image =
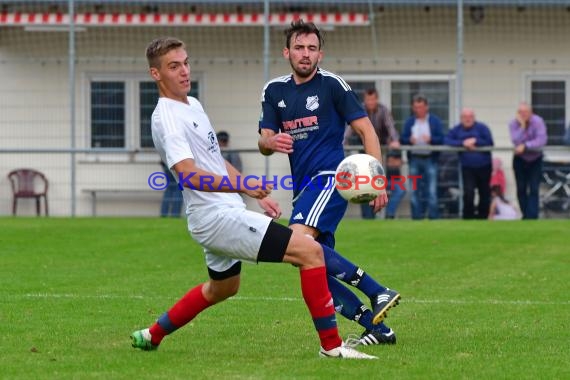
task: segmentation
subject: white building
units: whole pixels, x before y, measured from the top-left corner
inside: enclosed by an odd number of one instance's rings
[[[161,1],[150,7],[148,1],[76,1],[74,95],[70,87],[68,1],[3,1],[0,18],[0,215],[11,215],[11,190],[5,174],[17,167],[31,167],[44,172],[50,181],[49,200],[51,215],[71,215],[73,190],[76,202],[75,215],[92,215],[92,189],[126,190],[130,192],[97,194],[97,215],[158,215],[161,193],[150,191],[147,181],[150,174],[161,170],[148,135],[148,118],[155,102],[155,88],[146,73],[145,45],[159,35],[174,35],[187,41],[193,74],[194,94],[200,98],[216,129],[230,132],[232,148],[250,149],[253,153],[242,153],[245,173],[280,175],[288,173],[288,158],[277,154],[267,160],[255,151],[257,144],[257,123],[260,111],[259,96],[266,78],[289,73],[289,66],[281,57],[283,27],[295,17],[311,18],[325,30],[324,68],[344,76],[357,92],[372,85],[379,89],[382,102],[391,107],[398,124],[409,114],[410,96],[419,91],[429,96],[431,109],[450,125],[455,124],[460,104],[474,108],[479,119],[490,125],[497,147],[510,147],[507,125],[521,100],[528,100],[547,122],[551,145],[558,145],[568,120],[570,71],[570,8],[562,1],[464,1],[462,26],[459,22],[456,1],[270,1],[269,57],[264,55],[263,1],[203,1],[199,2]],[[507,168],[509,197],[515,199],[508,151],[497,152]],[[290,210],[288,192],[276,192],[287,216]],[[21,202],[18,214],[33,214],[32,202]],[[73,145],[80,150],[98,149],[98,153],[82,151],[73,155],[67,152]],[[557,154],[556,159],[569,160],[570,152]],[[120,151],[101,154],[100,150],[109,148]]]

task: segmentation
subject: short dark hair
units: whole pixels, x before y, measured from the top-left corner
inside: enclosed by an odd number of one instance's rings
[[[318,27],[312,22],[306,22],[302,19],[298,19],[300,20],[292,21],[290,27],[285,30],[284,33],[286,37],[286,41],[285,45],[289,50],[292,37],[297,35],[314,34],[317,36],[319,43],[319,50],[324,44],[324,40]]]
[[[367,88],[364,92],[364,94],[368,96],[372,96],[373,95],[378,96],[378,90],[377,92],[376,88]]]
[[[224,131],[221,131],[217,133],[217,137],[218,141],[227,142],[229,141],[229,137],[230,137],[228,132]]]
[[[422,94],[415,94],[412,99],[412,103],[424,103],[425,105],[429,105],[428,100],[426,96]]]
[[[185,43],[177,38],[171,37],[162,37],[155,39],[149,43],[146,49],[146,56],[149,66],[149,67],[160,68],[160,58],[172,50],[180,48],[186,49]]]

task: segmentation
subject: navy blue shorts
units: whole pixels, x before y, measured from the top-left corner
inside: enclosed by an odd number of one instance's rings
[[[335,187],[334,179],[334,175],[324,175],[317,177],[301,190],[293,201],[293,208],[289,224],[301,224],[315,228],[319,231],[320,235],[317,241],[334,249],[334,234],[346,211],[348,203],[339,194]]]

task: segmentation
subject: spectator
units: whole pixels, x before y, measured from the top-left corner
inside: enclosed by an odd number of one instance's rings
[[[386,219],[394,219],[399,204],[405,194],[405,190],[398,186],[393,189],[391,188],[392,184],[391,177],[400,175],[401,161],[401,153],[398,149],[400,146],[398,133],[395,128],[393,119],[390,110],[384,105],[380,103],[377,90],[372,87],[364,91],[364,107],[370,119],[382,146],[388,146],[390,150],[387,155],[386,162],[386,175],[388,178],[387,188],[390,194],[389,202],[386,208]],[[361,139],[349,125],[345,133],[345,141],[350,145],[362,145]],[[375,219],[375,214],[368,204],[361,204],[362,219]]]
[[[463,219],[487,219],[488,215],[491,198],[490,193],[490,182],[492,170],[491,151],[475,151],[477,147],[493,146],[493,139],[489,128],[483,123],[476,121],[474,110],[465,107],[461,112],[461,122],[449,131],[445,139],[445,144],[456,147],[464,147],[468,152],[460,152],[460,159],[462,172],[463,194]],[[475,213],[475,191],[476,189],[479,197],[477,209],[477,213]]]
[[[565,135],[564,135],[563,139],[563,143],[566,145],[570,145],[570,124],[566,129]]]
[[[499,186],[502,194],[506,194],[506,181],[504,172],[502,168],[502,162],[500,158],[496,157],[492,161],[492,167],[493,167],[491,176],[490,185],[491,187],[495,185]]]
[[[503,193],[499,185],[493,185],[491,188],[491,192],[492,200],[490,206],[488,218],[490,220],[514,220],[519,218],[516,208],[512,205],[504,198]]]
[[[229,146],[229,142],[230,136],[228,132],[224,131],[217,132],[217,138],[221,151],[223,158],[227,161],[233,166],[240,172],[242,171],[242,164],[240,156],[238,152],[234,151],[228,151]]]
[[[439,152],[428,150],[415,149],[408,154],[409,168],[409,175],[422,176],[417,182],[417,188],[411,193],[411,210],[413,219],[424,219],[427,202],[428,216],[431,220],[439,218],[437,187],[438,165]],[[413,115],[405,121],[401,138],[401,143],[407,145],[413,145],[419,148],[431,145],[440,145],[444,142],[443,126],[441,120],[435,115],[429,113],[429,107],[427,97],[418,94],[413,97],[412,104]]]
[[[547,141],[547,135],[545,123],[541,117],[533,113],[532,107],[529,104],[522,102],[518,108],[516,117],[510,122],[509,127],[512,142],[515,147],[513,162],[513,166],[516,182],[518,202],[524,219],[537,219],[539,211],[539,188],[542,172],[543,153],[539,149],[543,147]]]
[[[163,161],[160,162],[163,171],[166,175],[168,179],[168,185],[164,191],[161,206],[161,217],[180,217],[183,202],[183,198],[182,193],[178,186],[178,184],[171,171],[167,167]]]

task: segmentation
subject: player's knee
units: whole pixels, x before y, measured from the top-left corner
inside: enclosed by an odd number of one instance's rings
[[[206,285],[204,291],[204,295],[207,300],[213,303],[218,303],[237,294],[239,290],[240,285],[240,281],[239,276],[234,276],[234,277],[220,281],[216,280],[210,280]]]
[[[323,250],[321,245],[312,238],[308,238],[305,253],[302,258],[306,261],[303,264],[306,266],[316,267],[324,265],[324,255]]]

